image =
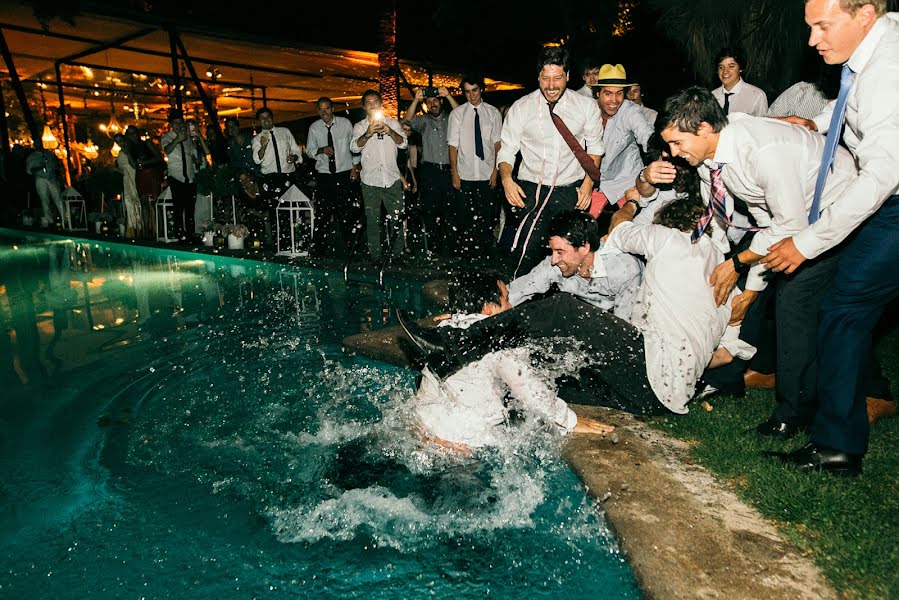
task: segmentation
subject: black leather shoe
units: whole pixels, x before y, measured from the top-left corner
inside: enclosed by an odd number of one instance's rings
[[[422,327],[412,320],[404,310],[396,308],[395,313],[399,324],[410,339],[425,355],[436,354],[445,354],[446,350],[442,339],[437,331],[435,330]]]
[[[801,471],[807,472],[814,471],[822,471],[838,476],[857,477],[861,472],[862,456],[833,450],[811,443],[795,451],[786,453],[773,453],[785,463],[792,465]]]
[[[756,426],[755,431],[758,435],[784,440],[789,439],[801,432],[805,430],[805,427],[777,420],[773,418],[770,418]]]

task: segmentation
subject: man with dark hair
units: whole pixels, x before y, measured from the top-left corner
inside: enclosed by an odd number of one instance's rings
[[[865,370],[872,361],[872,333],[886,305],[899,295],[899,164],[899,103],[895,102],[899,84],[899,14],[887,12],[886,0],[808,0],[805,5],[805,19],[811,30],[808,44],[815,47],[827,64],[843,65],[838,99],[812,121],[797,118],[793,121],[827,134],[827,148],[841,154],[837,142],[841,136],[859,167],[858,177],[847,186],[840,203],[821,215],[804,231],[773,246],[764,262],[775,271],[797,272],[833,245],[854,232],[842,254],[834,281],[821,302],[821,321],[819,335],[821,366],[818,381],[819,406],[811,434],[811,444],[783,457],[802,470],[818,469],[841,474],[857,475],[869,442],[869,421],[896,412],[895,402],[888,398],[866,398]],[[823,161],[821,186],[826,190],[837,173],[836,163],[832,172],[826,169],[831,157],[828,153]]]
[[[167,182],[172,191],[172,200],[176,228],[185,227],[181,235],[183,241],[194,235],[194,212],[196,201],[196,185],[195,180],[197,163],[196,158],[197,149],[194,141],[189,134],[188,128],[181,111],[173,110],[169,114],[168,121],[171,129],[160,138],[160,143],[166,155],[167,161]]]
[[[495,195],[492,191],[497,182],[496,155],[499,150],[502,119],[498,110],[483,100],[484,83],[481,77],[466,75],[459,84],[468,102],[453,109],[449,118],[448,145],[453,188],[457,191],[450,221],[451,228],[461,243],[459,248],[464,256],[476,252],[484,253],[493,246],[491,232]]]
[[[746,290],[733,301],[733,321],[741,320],[747,308],[770,281],[775,287],[777,354],[776,408],[772,416],[756,428],[759,434],[783,438],[790,437],[809,425],[814,414],[818,352],[816,339],[818,327],[817,307],[823,293],[830,284],[836,265],[836,252],[824,253],[792,276],[770,278],[759,261],[773,244],[807,229],[821,157],[824,151],[824,138],[778,120],[753,118],[740,114],[725,116],[712,94],[703,88],[693,87],[681,91],[668,99],[658,121],[664,128],[661,133],[674,157],[682,157],[698,170],[703,183],[701,193],[707,204],[706,214],[697,222],[696,236],[714,219],[723,229],[732,225],[734,198],[743,199],[759,227],[748,247],[717,266],[710,279],[718,304],[726,302],[740,274],[747,272]],[[820,199],[820,212],[825,215],[843,202],[845,189],[856,177],[855,164],[848,152],[841,149],[836,155],[831,175]],[[823,237],[840,236],[839,230],[831,229]],[[724,253],[728,247],[719,240],[719,246]]]
[[[623,65],[604,64],[601,68],[594,88],[603,123],[603,143],[605,147],[605,154],[602,161],[600,188],[610,202],[617,202],[623,197],[626,190],[634,185],[634,180],[644,167],[640,150],[647,151],[647,143],[653,132],[652,127],[646,119],[640,107],[626,98],[626,90],[631,85]]]
[[[509,285],[509,298],[513,307],[548,291],[555,285],[562,292],[571,294],[594,306],[608,311],[625,320],[630,318],[642,277],[641,262],[631,254],[613,251],[602,246],[597,221],[587,213],[575,210],[566,210],[555,215],[548,227],[550,255],[537,265],[528,273],[513,280]]]
[[[591,99],[595,97],[594,87],[597,83],[597,80],[599,76],[600,69],[595,60],[585,61],[582,71],[582,78],[584,82],[584,86],[576,91],[577,92]]]
[[[350,150],[355,153],[361,153],[361,180],[366,220],[366,235],[368,251],[373,260],[380,261],[382,254],[382,234],[386,233],[390,253],[397,255],[403,250],[402,221],[404,215],[403,190],[396,157],[399,149],[407,148],[407,140],[398,121],[384,116],[380,92],[370,89],[362,94],[362,105],[366,112],[366,118],[354,125]],[[386,223],[382,225],[381,214],[382,204],[386,212]]]
[[[564,435],[571,432],[609,434],[614,428],[586,417],[578,417],[556,393],[556,389],[535,371],[529,352],[526,348],[511,348],[489,353],[459,369],[442,380],[427,367],[423,369],[422,376],[413,404],[417,423],[424,431],[427,440],[466,454],[473,448],[498,444],[509,420],[510,408],[518,410],[528,420],[537,417]],[[494,273],[460,275],[449,283],[450,314],[439,317],[439,327],[463,330],[473,324],[509,309],[508,292],[502,278]]]
[[[537,64],[539,89],[517,100],[508,111],[501,135],[502,144],[497,160],[506,200],[514,207],[525,209],[513,243],[516,260],[516,274],[528,271],[541,261],[545,254],[544,242],[549,221],[560,211],[576,208],[583,211],[590,206],[594,182],[585,167],[598,176],[599,161],[604,152],[602,137],[602,122],[596,102],[577,93],[566,93],[569,76],[569,57],[566,49],[559,47],[547,47],[542,50]],[[519,150],[522,158],[517,181],[511,177]],[[575,151],[577,147],[585,150],[582,163]]]
[[[262,174],[264,195],[271,204],[276,204],[280,198],[293,182],[293,174],[300,159],[301,151],[289,129],[275,126],[273,113],[267,106],[257,110],[256,117],[261,130],[252,140],[253,160],[260,168]]]
[[[241,129],[239,121],[237,117],[230,116],[225,119],[225,132],[227,136],[227,148],[229,163],[237,169],[241,169],[258,175],[261,171],[253,158],[253,153],[252,138],[244,133]]]
[[[745,62],[741,52],[731,48],[724,48],[719,52],[714,61],[719,79],[723,85],[711,91],[726,115],[731,113],[740,112],[758,116],[765,116],[768,109],[767,98],[764,91],[757,87],[746,83],[741,76],[743,66]]]
[[[321,249],[330,253],[353,252],[362,227],[362,216],[361,207],[351,191],[352,182],[358,178],[358,172],[354,163],[358,161],[350,151],[354,126],[344,117],[334,115],[332,100],[326,96],[317,100],[317,108],[320,119],[310,125],[306,145],[306,154],[315,161],[317,215],[319,223],[323,225],[324,236],[334,247]],[[338,236],[331,235],[331,224],[336,225]]]

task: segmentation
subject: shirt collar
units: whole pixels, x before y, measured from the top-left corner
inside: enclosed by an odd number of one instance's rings
[[[741,77],[729,92],[722,84],[722,93],[727,94],[738,94],[744,86],[744,82]]]
[[[884,21],[885,17],[879,17],[876,21],[872,28],[852,54],[847,62],[848,65],[854,73],[858,73],[863,69],[873,56],[879,42],[886,30],[887,26]]]
[[[730,124],[751,117],[742,113],[733,113],[728,116],[729,125],[724,127],[719,134],[718,142],[713,159],[704,161],[707,167],[711,161],[722,165],[728,164],[734,162],[736,156],[737,146],[736,148],[737,141],[735,138],[735,128],[731,127]]]

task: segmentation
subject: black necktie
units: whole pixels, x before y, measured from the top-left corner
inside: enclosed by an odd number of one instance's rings
[[[729,93],[725,92],[724,95],[724,99],[723,110],[725,114],[725,115],[729,114],[730,102],[729,97],[735,94],[733,93]]]
[[[332,154],[328,158],[329,166],[329,170],[331,174],[336,174],[336,158],[334,144],[331,130],[331,126],[327,126],[327,144],[332,150]]]
[[[277,173],[281,173],[282,169],[276,139],[273,128],[270,133],[271,140],[275,156],[276,165]]]
[[[188,159],[183,142],[179,142],[180,152],[181,150],[182,167],[182,171],[184,183],[189,183],[189,179],[187,167],[187,161]]]
[[[477,108],[474,108],[475,113],[474,126],[474,135],[475,153],[478,158],[482,160],[485,158],[479,114]]]

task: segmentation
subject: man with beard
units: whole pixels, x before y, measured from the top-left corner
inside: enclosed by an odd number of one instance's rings
[[[576,92],[566,93],[569,76],[569,53],[563,47],[547,47],[542,50],[537,63],[539,89],[517,100],[508,111],[501,135],[501,148],[497,160],[505,197],[511,206],[525,210],[513,242],[517,272],[525,273],[542,261],[546,253],[547,227],[552,218],[561,211],[576,208],[584,211],[590,204],[594,182],[585,167],[598,176],[598,169],[604,150],[602,138],[602,122],[596,102]],[[522,158],[517,181],[511,176],[519,150]],[[586,152],[582,164],[574,150],[578,146]]]

